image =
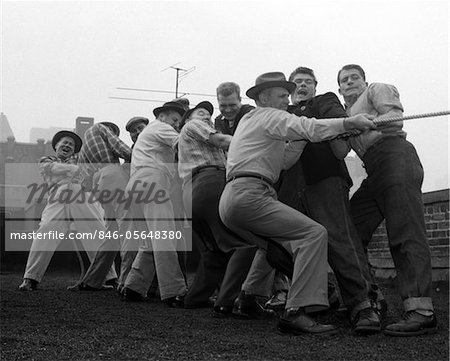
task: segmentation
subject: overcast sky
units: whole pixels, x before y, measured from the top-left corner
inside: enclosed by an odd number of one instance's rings
[[[216,86],[225,80],[240,83],[243,95],[259,74],[269,71],[283,71],[287,77],[294,68],[301,65],[314,68],[319,81],[318,94],[328,91],[337,92],[336,72],[345,64],[356,63],[365,68],[368,82],[383,82],[397,85],[407,115],[449,109],[449,1],[273,1],[56,1],[1,1],[2,27],[1,111],[7,116],[17,141],[28,142],[31,127],[74,127],[76,116],[94,117],[96,122],[108,120],[117,123],[122,128],[122,139],[131,143],[124,127],[128,119],[139,114],[153,119],[151,110],[161,103],[172,99],[175,94],[116,89],[120,87],[175,92],[176,71],[171,66],[194,70],[182,78],[179,86],[180,92],[209,94],[214,95]],[[425,169],[424,191],[448,188],[448,117],[407,121],[405,125],[409,140],[415,144]],[[207,99],[217,106],[215,97],[187,95],[192,104]],[[111,97],[133,98],[142,100],[119,100]]]

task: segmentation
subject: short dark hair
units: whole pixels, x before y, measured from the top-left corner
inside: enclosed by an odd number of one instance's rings
[[[315,75],[313,70],[309,68],[305,67],[298,67],[291,73],[289,77],[289,81],[292,81],[294,77],[298,74],[307,74],[313,77],[314,80],[316,85],[318,83]]]
[[[360,65],[354,64],[348,64],[346,65],[345,65],[340,69],[338,73],[337,78],[338,86],[340,83],[340,73],[344,70],[356,69],[360,74],[362,77],[364,81],[366,81],[366,77],[365,73],[363,69]]]
[[[220,94],[224,96],[229,96],[234,93],[236,93],[240,100],[240,88],[238,84],[233,82],[226,82],[222,83],[217,87],[216,92],[217,96]]]

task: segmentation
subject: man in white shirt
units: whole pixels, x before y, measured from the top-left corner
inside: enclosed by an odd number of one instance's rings
[[[130,198],[130,210],[125,221],[133,221],[136,230],[144,231],[145,236],[140,239],[141,245],[126,280],[122,291],[123,299],[128,301],[144,299],[155,275],[155,270],[157,274],[161,299],[171,307],[182,307],[184,296],[186,292],[186,282],[179,263],[176,247],[177,243],[174,211],[170,194],[172,180],[175,174],[175,154],[173,145],[178,136],[177,127],[185,111],[183,107],[177,102],[167,102],[161,107],[154,109],[155,121],[149,123],[140,134],[133,149],[131,164],[130,179],[125,192]]]
[[[263,249],[267,247],[268,239],[284,246],[292,255],[294,262],[294,268],[291,286],[286,304],[286,309],[277,327],[282,332],[293,333],[332,334],[337,332],[333,325],[321,325],[306,314],[304,308],[313,305],[328,306],[327,281],[327,232],[325,228],[296,210],[278,201],[273,185],[278,180],[281,170],[289,168],[298,160],[307,141],[317,142],[330,139],[340,134],[356,129],[364,130],[374,128],[373,122],[361,115],[348,118],[320,120],[298,117],[287,112],[290,94],[297,85],[287,81],[283,73],[274,72],[261,75],[256,79],[255,86],[249,89],[246,94],[256,102],[257,108],[249,112],[243,117],[230,145],[227,163],[227,184],[221,197],[219,208],[221,218],[225,225],[245,239]],[[248,275],[250,276],[254,268],[253,264]],[[261,272],[261,264],[257,266],[258,272]]]

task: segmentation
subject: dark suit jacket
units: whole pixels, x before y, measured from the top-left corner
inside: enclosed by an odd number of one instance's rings
[[[232,127],[229,126],[229,122],[221,115],[215,118],[215,128],[223,134],[234,135],[236,129],[238,125],[241,118],[247,113],[253,109],[254,109],[254,107],[250,105],[245,104],[241,106],[240,110],[236,116],[234,123]]]
[[[299,195],[303,188],[307,185],[315,184],[326,178],[334,176],[339,176],[347,180],[350,188],[352,184],[352,181],[348,171],[344,160],[337,159],[331,149],[328,141],[318,143],[308,143],[304,149],[300,159],[289,169],[281,173],[280,179],[275,186],[278,193],[278,199],[282,202],[298,210],[302,211]],[[318,119],[348,117],[337,96],[333,93],[329,92],[312,98],[297,105],[292,105],[288,107],[288,112],[301,116]]]

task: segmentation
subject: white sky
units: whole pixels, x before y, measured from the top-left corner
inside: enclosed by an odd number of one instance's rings
[[[1,110],[7,116],[17,141],[28,142],[31,127],[74,127],[76,116],[94,117],[96,121],[113,121],[122,128],[122,140],[131,143],[124,127],[128,119],[139,114],[153,119],[151,110],[162,103],[113,99],[109,97],[121,97],[169,101],[175,94],[128,91],[116,89],[120,87],[175,91],[175,70],[166,68],[178,63],[177,67],[196,69],[181,80],[179,87],[180,92],[215,94],[215,87],[224,80],[240,83],[243,96],[259,74],[269,71],[283,71],[287,77],[294,68],[301,65],[314,68],[319,81],[318,94],[328,91],[337,92],[336,72],[345,64],[358,63],[365,69],[368,82],[384,82],[396,85],[400,92],[406,115],[449,109],[449,1],[310,1],[288,0],[256,1],[60,1],[1,1],[1,66]],[[424,191],[448,188],[448,117],[409,120],[405,125],[409,140],[416,146],[425,170]],[[187,96],[193,104],[206,99],[217,105],[214,97]],[[243,102],[253,104],[249,99]]]

